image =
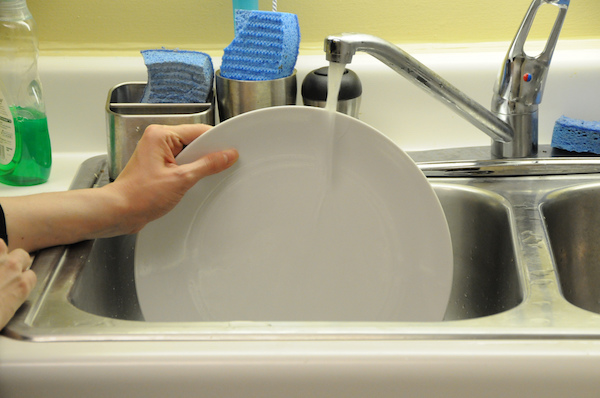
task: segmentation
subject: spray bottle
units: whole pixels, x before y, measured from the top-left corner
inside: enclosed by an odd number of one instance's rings
[[[23,186],[34,185],[46,182],[49,176],[52,162],[50,141],[41,84],[39,79],[37,66],[38,52],[38,43],[36,33],[36,26],[25,0],[0,0],[0,182],[11,185]]]

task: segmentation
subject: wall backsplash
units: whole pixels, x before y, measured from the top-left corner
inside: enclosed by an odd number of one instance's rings
[[[165,0],[28,0],[28,4],[38,24],[41,50],[45,54],[132,53],[142,49],[162,46],[195,49],[221,55],[221,51],[233,38],[232,10],[230,1]],[[296,13],[300,20],[302,35],[301,51],[305,53],[322,51],[323,38],[329,34],[345,31],[358,31],[377,35],[396,43],[464,43],[510,41],[529,5],[530,0],[506,0],[502,2],[491,0],[380,0],[376,2],[360,0],[303,0],[299,1],[279,1],[278,11]],[[572,2],[561,39],[600,39],[600,0],[577,0]],[[541,29],[553,22],[554,15],[549,11],[538,18]],[[544,39],[547,28],[532,32],[533,39]],[[270,10],[271,0],[259,0],[261,9]]]

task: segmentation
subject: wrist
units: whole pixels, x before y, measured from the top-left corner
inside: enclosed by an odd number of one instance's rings
[[[111,183],[100,188],[102,199],[106,204],[103,208],[107,209],[109,214],[103,214],[110,223],[106,226],[105,237],[137,233],[145,224],[143,214],[136,210],[137,208],[135,201],[119,184]]]

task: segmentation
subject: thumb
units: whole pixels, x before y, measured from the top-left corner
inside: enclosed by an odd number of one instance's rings
[[[218,173],[230,167],[239,159],[239,155],[236,149],[229,149],[227,150],[210,153],[187,165],[191,170],[196,180],[200,179],[207,176]]]

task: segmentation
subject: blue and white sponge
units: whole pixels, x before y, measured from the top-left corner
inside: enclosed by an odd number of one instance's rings
[[[289,13],[249,10],[236,10],[236,27],[235,38],[224,50],[220,72],[221,76],[229,79],[258,81],[259,80],[270,80],[288,77],[292,74],[297,60],[300,42],[300,31],[297,15]]]
[[[567,151],[583,153],[589,153],[600,154],[600,121],[588,121],[573,119],[562,115],[556,122],[554,127],[551,145],[554,148],[562,149]]]
[[[201,103],[210,102],[210,95],[212,91],[214,74],[214,70],[211,58],[208,54],[195,51],[158,49],[141,51],[148,71],[148,81],[141,100],[142,103]]]

